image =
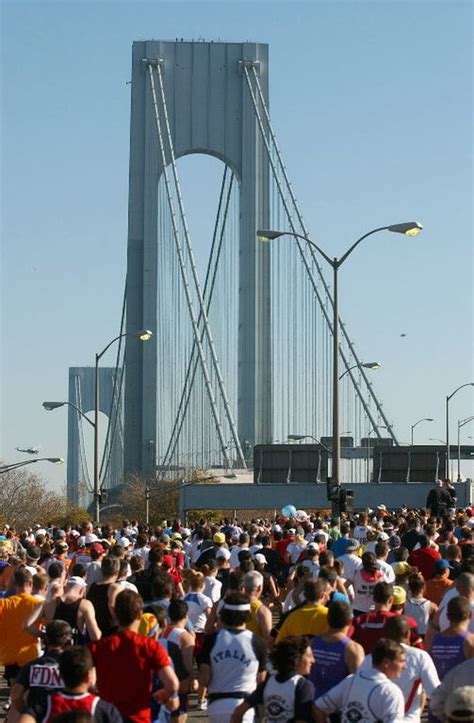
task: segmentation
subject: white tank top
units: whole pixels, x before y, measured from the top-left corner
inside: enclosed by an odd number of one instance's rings
[[[263,692],[263,698],[265,709],[265,719],[266,723],[284,723],[294,719],[295,701],[295,694],[297,685],[302,676],[298,675],[293,676],[280,684],[272,674],[268,679]]]
[[[166,639],[181,648],[181,636],[184,631],[185,633],[185,629],[183,628],[174,627],[166,636]]]

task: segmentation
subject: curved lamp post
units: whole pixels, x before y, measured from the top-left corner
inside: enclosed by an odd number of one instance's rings
[[[352,366],[347,369],[339,376],[339,380],[340,380],[347,374],[354,369],[359,368],[373,369],[377,369],[381,367],[381,363],[377,362],[371,362],[367,363],[362,363],[356,364]]]
[[[332,372],[333,376],[333,408],[332,415],[333,419],[332,466],[332,482],[338,489],[338,500],[340,491],[340,448],[339,425],[339,324],[338,297],[338,272],[339,268],[360,243],[369,236],[385,230],[410,236],[415,236],[422,230],[422,226],[417,222],[406,222],[408,223],[395,224],[376,228],[368,232],[356,240],[348,250],[340,257],[332,258],[314,242],[306,236],[291,231],[257,230],[257,237],[263,241],[270,241],[285,235],[301,239],[317,251],[333,269],[333,355],[332,362],[333,368]]]
[[[139,340],[145,342],[152,338],[153,332],[146,329],[135,333],[125,332],[116,336],[107,344],[101,352],[95,354],[95,378],[94,411],[94,421],[88,418],[84,412],[75,405],[69,402],[44,402],[43,407],[49,411],[61,407],[65,405],[73,407],[94,429],[94,489],[93,493],[94,499],[94,518],[98,523],[100,520],[100,502],[101,492],[99,476],[99,436],[98,432],[99,428],[98,420],[99,406],[99,361],[108,350],[113,343],[126,336],[134,336]]]
[[[450,453],[449,438],[449,403],[452,397],[460,390],[468,386],[474,386],[474,382],[462,384],[451,393],[451,394],[446,396],[446,450],[445,473],[445,478],[448,479],[449,477]]]
[[[422,418],[412,425],[411,426],[411,446],[413,446],[414,442],[414,428],[419,424],[424,421],[426,421],[431,422],[435,420],[432,418]]]
[[[57,457],[51,458],[43,458],[26,460],[15,463],[9,464],[11,465],[0,466],[0,474],[6,473],[17,469],[30,464],[34,464],[38,462],[47,461],[54,464],[60,464],[64,463],[64,459]]]

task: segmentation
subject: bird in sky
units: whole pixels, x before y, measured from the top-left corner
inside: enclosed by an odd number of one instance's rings
[[[402,333],[401,332],[400,337],[406,337],[407,335],[406,333]]]

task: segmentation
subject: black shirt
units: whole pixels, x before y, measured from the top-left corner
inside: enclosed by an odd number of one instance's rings
[[[46,652],[44,655],[34,660],[22,667],[16,679],[16,683],[24,687],[27,693],[26,704],[27,708],[37,712],[46,707],[48,693],[60,690],[64,687],[59,671],[59,652]]]

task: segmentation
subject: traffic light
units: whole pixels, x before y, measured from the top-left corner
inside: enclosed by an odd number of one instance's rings
[[[327,497],[328,501],[332,502],[336,502],[339,500],[340,488],[336,481],[333,481],[331,477],[328,477],[326,485],[327,487]]]

